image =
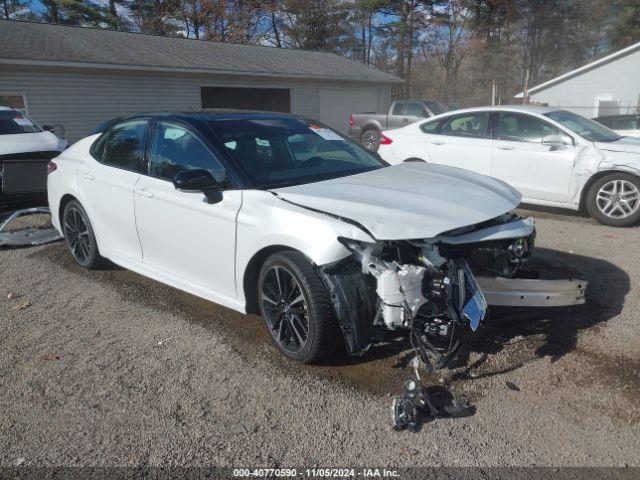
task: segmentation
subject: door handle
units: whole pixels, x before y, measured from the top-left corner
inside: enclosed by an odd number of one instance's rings
[[[88,180],[93,180],[94,178],[93,174],[91,174],[89,170],[81,170],[79,173],[82,178]]]
[[[429,142],[433,145],[443,145],[447,142],[436,140]]]
[[[153,198],[153,193],[145,188],[135,188],[134,191],[136,195],[147,198]]]
[[[499,145],[496,147],[502,150],[514,150],[515,148],[516,147],[508,146],[501,146]]]
[[[405,122],[409,122],[409,119],[407,118],[403,118],[404,123]]]

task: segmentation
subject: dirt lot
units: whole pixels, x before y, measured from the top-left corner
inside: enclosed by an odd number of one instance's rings
[[[603,465],[640,466],[640,262],[640,228],[618,230],[598,225],[587,219],[533,211],[538,223],[538,263],[557,273],[589,280],[588,304],[580,308],[532,311],[496,310],[459,359],[458,368],[426,378],[434,393],[464,395],[476,409],[472,417],[434,420],[415,433],[390,430],[390,395],[397,393],[409,370],[396,367],[403,345],[392,344],[376,348],[358,360],[340,356],[324,366],[299,366],[283,359],[272,346],[258,316],[244,316],[115,267],[106,271],[88,272],[76,267],[62,244],[0,252],[0,465],[126,465],[317,466]]]

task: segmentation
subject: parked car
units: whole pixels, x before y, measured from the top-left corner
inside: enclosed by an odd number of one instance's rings
[[[640,220],[640,139],[623,137],[598,123],[570,112],[549,107],[531,106],[474,107],[449,113],[396,130],[384,132],[379,153],[390,165],[408,161],[422,161],[460,167],[505,181],[521,192],[525,203],[565,208],[576,210],[584,208],[600,223],[615,226],[629,226]]]
[[[602,116],[593,119],[623,136],[640,137],[640,114],[629,114],[628,115],[624,115]]]
[[[50,160],[67,147],[66,139],[57,136],[41,127],[23,113],[12,108],[0,106],[0,205],[1,209],[24,202],[28,202],[41,198],[45,201],[47,166]],[[58,130],[61,135],[64,131]]]
[[[349,136],[358,141],[369,150],[376,152],[379,146],[380,136],[382,131],[401,127],[447,111],[447,107],[436,101],[426,100],[398,100],[391,103],[388,113],[382,114],[368,113],[352,114],[349,119]]]
[[[241,312],[261,313],[276,345],[286,356],[307,363],[333,353],[342,337],[350,354],[364,353],[374,341],[376,330],[408,330],[422,358],[442,365],[459,343],[454,338],[464,325],[475,330],[486,315],[487,304],[554,305],[582,303],[585,282],[549,284],[515,278],[534,247],[534,221],[511,214],[521,196],[504,182],[460,169],[426,164],[388,165],[367,150],[320,123],[284,114],[199,114],[133,115],[110,124],[104,131],[81,140],[50,162],[48,192],[53,224],[64,234],[71,255],[81,267],[96,268],[106,259],[141,274]],[[478,284],[483,281],[490,281],[483,294]]]

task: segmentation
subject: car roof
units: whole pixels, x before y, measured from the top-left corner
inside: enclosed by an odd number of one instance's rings
[[[14,110],[13,108],[4,106],[0,106],[0,111],[5,111]]]
[[[445,112],[442,116],[460,113],[483,111],[505,111],[527,113],[540,114],[540,115],[561,109],[559,107],[555,107],[535,105],[500,105],[498,106],[483,106],[467,108]]]
[[[128,120],[132,120],[143,117],[151,117],[183,120],[187,121],[192,120],[205,121],[233,120],[252,119],[266,119],[289,118],[305,119],[305,117],[287,113],[245,110],[229,109],[204,109],[206,110],[174,112],[168,111],[144,112],[140,112],[110,119],[103,122],[91,133],[94,134],[101,133],[116,123]]]

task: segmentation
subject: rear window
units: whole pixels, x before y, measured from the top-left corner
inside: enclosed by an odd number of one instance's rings
[[[0,111],[0,135],[5,135],[42,132],[42,129],[24,114],[18,111],[12,110]]]

